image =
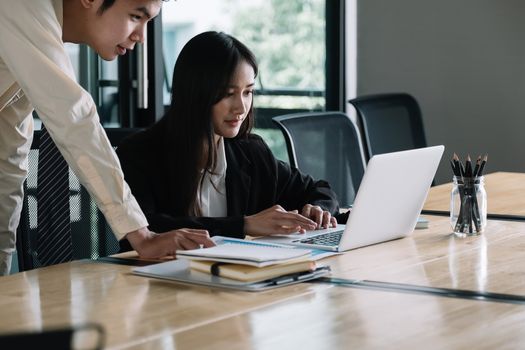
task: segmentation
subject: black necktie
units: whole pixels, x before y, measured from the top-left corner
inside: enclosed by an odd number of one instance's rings
[[[70,220],[69,191],[69,169],[67,164],[44,126],[42,126],[42,130],[40,136],[40,142],[38,164],[37,192],[38,224],[38,244],[37,249],[39,262],[44,266],[56,264],[72,260],[72,246]]]

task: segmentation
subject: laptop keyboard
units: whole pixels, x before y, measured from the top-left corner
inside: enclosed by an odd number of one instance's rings
[[[316,236],[298,240],[294,242],[297,242],[307,244],[312,244],[328,246],[335,246],[339,245],[343,231],[334,231],[329,233],[321,234]]]

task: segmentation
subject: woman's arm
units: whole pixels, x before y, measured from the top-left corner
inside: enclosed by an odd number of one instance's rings
[[[244,219],[243,215],[222,218],[206,217],[193,217],[168,213],[165,207],[169,206],[170,201],[169,194],[169,179],[166,174],[167,170],[162,165],[161,159],[165,156],[153,151],[158,145],[150,139],[154,138],[149,130],[131,137],[124,141],[117,151],[127,183],[149,222],[149,229],[155,232],[163,232],[181,228],[204,229],[209,231],[210,236],[220,235],[240,238],[244,238]]]
[[[329,185],[326,181],[320,180],[316,181],[310,176],[301,172],[297,169],[291,167],[286,163],[276,159],[273,155],[268,147],[261,138],[253,135],[251,142],[253,147],[252,154],[257,154],[263,157],[263,161],[274,175],[275,181],[276,204],[281,204],[287,211],[296,210],[304,216],[311,219],[317,223],[319,227],[335,226],[337,222],[333,217],[339,210],[336,194],[332,191]]]
[[[239,238],[244,238],[244,216],[220,217],[192,217],[186,216],[176,217],[168,214],[145,211],[146,216],[150,224],[149,228],[154,231],[158,232],[162,232],[175,229],[182,228],[203,229],[208,231],[211,237],[218,235]]]
[[[315,180],[309,175],[300,172],[297,168],[293,168],[288,164],[275,158],[266,143],[257,135],[252,135],[250,139],[251,151],[253,157],[257,157],[274,179],[274,183],[276,196],[276,204],[280,204],[287,210],[300,210],[307,204],[318,206],[333,214],[337,213],[339,209],[339,205],[336,195],[332,190],[327,182],[323,180]]]

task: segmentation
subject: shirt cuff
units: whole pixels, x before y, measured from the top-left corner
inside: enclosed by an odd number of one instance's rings
[[[148,227],[148,222],[134,197],[120,205],[104,205],[99,207],[105,218],[118,240],[121,240],[126,234],[144,227]]]

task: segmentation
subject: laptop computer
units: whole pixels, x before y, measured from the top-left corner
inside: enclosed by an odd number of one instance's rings
[[[444,151],[444,145],[436,146],[404,151],[376,155],[371,158],[368,164],[353,205],[346,225],[339,225],[335,228],[312,231],[308,231],[304,234],[294,234],[286,236],[270,236],[259,239],[268,242],[279,243],[332,251],[343,251],[404,237],[413,231]]]

